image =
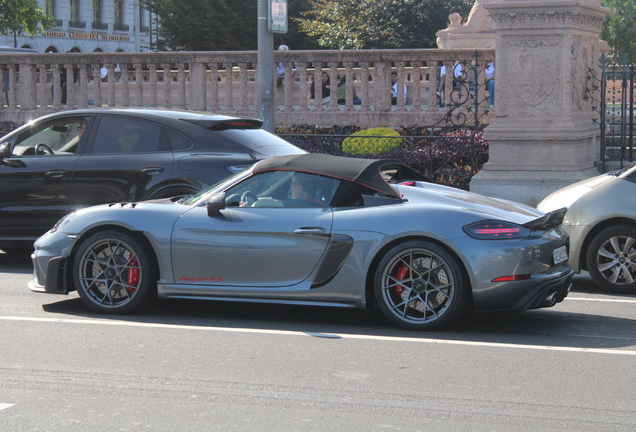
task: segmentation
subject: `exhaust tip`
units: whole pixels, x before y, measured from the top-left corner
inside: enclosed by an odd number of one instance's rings
[[[542,306],[545,307],[550,307],[555,305],[558,292],[556,291],[553,292],[546,296],[542,302]]]

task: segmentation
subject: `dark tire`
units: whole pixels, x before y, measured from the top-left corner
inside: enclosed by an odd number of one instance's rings
[[[156,297],[157,266],[151,249],[127,233],[117,230],[106,230],[96,233],[85,239],[78,248],[73,260],[73,279],[77,290],[84,303],[90,308],[100,313],[117,314],[125,314],[138,311],[153,302]]]
[[[468,303],[470,287],[461,265],[457,259],[440,246],[428,241],[409,241],[393,247],[380,262],[375,276],[374,285],[376,300],[381,310],[389,320],[401,327],[413,330],[433,330],[449,325],[463,314]]]
[[[617,225],[605,229],[598,233],[592,240],[588,248],[586,256],[587,269],[593,281],[604,291],[621,294],[636,293],[636,228],[629,225]]]

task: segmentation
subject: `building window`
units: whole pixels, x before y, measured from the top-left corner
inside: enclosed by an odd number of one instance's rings
[[[102,23],[102,0],[93,0],[93,22],[96,23]]]
[[[123,0],[116,0],[114,5],[115,17],[115,25],[119,27],[123,26]]]
[[[55,0],[46,0],[46,14],[49,15],[54,18],[56,17],[56,13],[55,8],[56,4]]]
[[[145,22],[144,17],[145,16],[144,12],[145,12],[143,7],[140,3],[139,8],[139,22],[140,28],[143,28],[145,26]]]
[[[79,0],[70,0],[70,20],[75,22],[79,22],[80,20]]]

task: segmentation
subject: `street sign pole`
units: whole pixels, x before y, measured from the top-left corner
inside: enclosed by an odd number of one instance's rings
[[[264,122],[263,129],[273,133],[275,132],[274,106],[274,52],[273,33],[269,31],[269,0],[258,0],[258,65],[257,72],[258,100],[259,116]]]

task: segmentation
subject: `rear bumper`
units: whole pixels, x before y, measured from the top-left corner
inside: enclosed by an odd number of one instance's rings
[[[563,301],[570,291],[572,284],[572,277],[574,273],[571,269],[556,277],[542,282],[533,287],[531,290],[511,307],[503,309],[497,309],[500,311],[504,310],[515,311],[524,311],[532,309],[551,307]]]

